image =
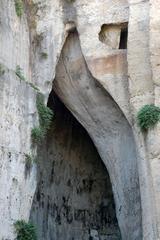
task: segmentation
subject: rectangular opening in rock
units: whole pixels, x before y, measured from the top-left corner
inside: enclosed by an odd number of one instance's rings
[[[126,27],[122,27],[121,30],[120,38],[119,49],[127,49],[127,45],[128,33],[128,26],[124,26]]]

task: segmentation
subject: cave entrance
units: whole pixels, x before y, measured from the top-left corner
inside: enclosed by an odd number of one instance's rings
[[[112,240],[116,240],[120,239],[120,233],[117,221],[111,184],[107,170],[102,161],[91,139],[86,131],[59,99],[52,90],[49,99],[48,106],[54,109],[55,117],[52,127],[48,134],[47,138],[38,150],[38,183],[36,192],[34,198],[31,213],[31,219],[38,228],[38,240]]]

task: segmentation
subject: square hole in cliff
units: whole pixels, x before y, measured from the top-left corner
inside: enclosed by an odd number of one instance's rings
[[[115,24],[103,24],[101,27],[101,31],[99,33],[99,40],[104,44],[108,46],[109,48],[114,49],[127,49],[127,45],[128,31],[128,23],[119,23]]]

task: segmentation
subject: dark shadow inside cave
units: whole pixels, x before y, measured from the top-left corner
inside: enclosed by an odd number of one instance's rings
[[[38,171],[37,175],[38,179],[37,189],[34,198],[31,212],[30,219],[37,226],[38,238],[40,240],[115,240],[121,239],[118,225],[116,217],[115,208],[111,184],[108,173],[92,141],[86,131],[52,91],[49,98],[48,106],[54,110],[55,116],[52,127],[48,133],[47,137],[38,149]]]

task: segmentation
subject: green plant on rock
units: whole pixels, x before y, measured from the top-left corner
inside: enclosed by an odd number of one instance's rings
[[[48,128],[49,129],[52,122],[53,116],[54,115],[53,112],[49,107],[45,106],[44,102],[44,98],[42,94],[41,93],[37,93],[37,97],[36,102],[39,118],[39,127],[36,127],[32,129],[31,134],[32,139],[34,143],[40,143],[42,139],[46,136],[47,132]]]
[[[154,127],[156,123],[160,120],[160,108],[152,104],[150,105],[146,105],[141,108],[137,115],[137,120],[138,124],[141,129],[141,130],[145,131],[152,127]]]
[[[31,154],[25,154],[25,159],[27,163],[32,164],[32,159],[33,159]]]
[[[34,83],[29,82],[29,85],[34,89],[37,91],[40,91],[38,87],[33,84]]]
[[[35,161],[35,156],[33,154],[29,153],[30,154],[25,154],[25,162],[28,167],[30,166],[30,168]]]
[[[31,135],[33,143],[38,143],[36,144],[40,143],[43,138],[44,138],[45,134],[43,131],[43,129],[39,127],[34,127],[31,132]]]
[[[23,15],[24,10],[23,1],[21,0],[15,0],[15,8],[17,16],[20,17]]]
[[[18,64],[16,67],[16,71],[15,72],[16,74],[20,79],[21,80],[25,81],[25,76],[24,78],[23,72],[20,66]]]
[[[16,232],[17,236],[16,240],[37,240],[36,230],[35,226],[31,223],[28,223],[23,220],[20,220],[16,221],[14,225]]]
[[[47,131],[49,128],[51,124],[53,117],[53,112],[49,107],[45,106],[44,102],[44,98],[42,94],[38,92],[37,97],[36,103],[39,116],[40,127],[45,131]]]

